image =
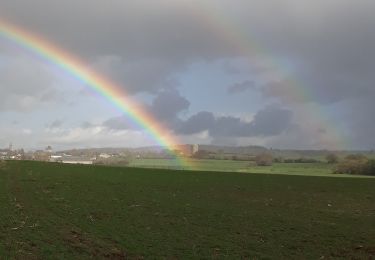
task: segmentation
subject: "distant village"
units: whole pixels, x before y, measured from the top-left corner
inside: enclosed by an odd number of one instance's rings
[[[27,151],[21,148],[14,148],[11,143],[6,149],[0,149],[0,160],[28,160],[63,163],[68,164],[88,164],[127,166],[132,161],[146,159],[174,159],[178,156],[199,159],[230,160],[243,161],[254,161],[257,156],[266,154],[270,156],[274,162],[319,162],[332,152],[327,150],[284,150],[267,148],[260,146],[224,146],[189,144],[177,145],[172,149],[158,146],[154,146],[137,148],[95,148],[75,149],[60,151],[56,151],[50,146],[45,147],[43,150]],[[342,158],[352,153],[361,153],[367,156],[373,156],[374,151],[334,151],[336,155]]]
[[[56,151],[50,146],[46,146],[44,150],[26,151],[21,148],[19,149],[15,148],[10,143],[8,148],[0,149],[0,160],[28,160],[52,162],[56,162],[68,164],[92,164],[115,165],[127,165],[131,161],[139,159],[173,159],[177,156],[187,157],[191,157],[199,159],[225,159],[248,160],[252,158],[256,155],[269,150],[260,146],[236,147],[229,147],[209,145],[188,144],[178,145],[169,150],[164,147],[155,146],[136,148],[97,148],[75,149],[60,151]]]
[[[85,149],[75,149],[63,151],[54,151],[51,146],[47,146],[44,150],[26,151],[22,148],[18,149],[13,148],[13,144],[9,144],[9,147],[4,149],[0,149],[0,160],[27,160],[55,162],[70,164],[117,164],[126,165],[129,160],[134,159],[148,159],[146,158],[170,159],[175,158],[177,155],[189,157],[198,152],[200,146],[196,145],[180,145],[172,151],[168,149],[164,149],[160,147],[156,147],[136,148],[132,149],[128,148],[107,148]]]

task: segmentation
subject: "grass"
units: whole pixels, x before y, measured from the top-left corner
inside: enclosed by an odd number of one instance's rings
[[[242,258],[261,259],[338,259],[346,258],[367,259],[375,256],[375,179],[353,178],[338,178],[215,172],[200,172],[70,165],[34,162],[20,162],[12,161],[0,170],[0,258],[37,259],[86,259],[90,258],[171,259],[223,259],[238,259]]]
[[[243,169],[248,168],[249,162],[244,161],[222,160],[197,159],[187,158],[183,160],[189,165],[192,165],[195,170],[208,171],[223,171],[234,172]],[[173,159],[135,159],[131,161],[129,166],[133,167],[150,168],[176,169],[187,168],[186,166],[181,166],[179,162]]]
[[[194,170],[205,171],[239,172],[256,173],[281,174],[296,175],[323,176],[338,176],[342,177],[347,175],[332,175],[333,165],[325,163],[275,163],[271,166],[256,166],[255,164],[248,161],[223,160],[203,159],[192,159],[190,158],[185,160],[189,165],[193,165]],[[184,167],[177,164],[177,161],[172,159],[135,159],[130,162],[131,167],[173,169],[180,169]]]

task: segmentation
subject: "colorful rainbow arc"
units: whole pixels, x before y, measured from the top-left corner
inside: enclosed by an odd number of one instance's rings
[[[24,47],[38,54],[47,60],[50,60],[63,70],[68,72],[98,92],[131,118],[139,125],[145,129],[160,144],[170,148],[177,144],[177,143],[155,120],[128,99],[123,96],[124,92],[117,86],[87,68],[76,58],[48,43],[35,35],[25,31],[11,24],[0,20],[0,34]],[[303,83],[303,82],[289,72],[281,62],[271,56],[254,37],[248,37],[248,33],[242,31],[241,27],[236,24],[234,19],[227,17],[222,9],[224,7],[213,3],[210,5],[203,3],[197,8],[189,4],[197,16],[204,21],[208,27],[220,35],[224,41],[226,41],[240,51],[240,55],[251,57],[254,52],[272,64],[275,70],[287,75],[288,88],[283,90],[292,99],[309,102],[313,95]],[[319,105],[314,105],[310,102],[313,107],[307,109],[307,116],[314,126],[311,130],[315,129],[321,126],[327,129],[328,134],[323,141],[329,148],[342,148],[349,146],[340,130],[333,126],[330,120]]]
[[[167,148],[172,151],[177,147],[179,143],[174,137],[170,135],[168,131],[149,114],[128,98],[124,90],[114,83],[103,77],[91,70],[82,62],[77,58],[33,33],[28,32],[8,22],[0,20],[0,35],[25,49],[34,53],[53,64],[76,79],[88,86],[130,118],[134,122],[143,129],[160,145]],[[190,163],[181,157],[177,155],[177,158],[180,164],[185,167],[191,167]]]

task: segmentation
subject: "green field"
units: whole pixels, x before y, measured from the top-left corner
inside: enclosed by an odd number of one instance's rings
[[[332,172],[333,165],[326,163],[275,163],[271,166],[256,166],[254,162],[245,161],[225,160],[201,159],[193,159],[189,158],[185,160],[188,165],[193,165],[193,170],[204,171],[208,171],[237,172],[258,173],[279,174],[298,175],[321,176],[349,177],[346,175],[333,175]],[[188,167],[181,166],[176,160],[170,159],[135,159],[131,161],[129,166],[133,167],[171,169],[187,169]]]
[[[49,163],[11,161],[0,168],[0,259],[86,259],[90,258],[129,259],[277,259],[370,259],[375,256],[375,178],[338,178],[264,174],[160,170],[96,166],[65,165]]]

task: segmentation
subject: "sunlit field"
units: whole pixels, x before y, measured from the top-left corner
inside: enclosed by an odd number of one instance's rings
[[[137,259],[182,259],[191,258],[238,259],[242,258],[259,259],[340,259],[344,258],[369,259],[375,256],[375,179],[317,177],[240,173],[162,170],[113,167],[68,165],[49,163],[11,161],[0,168],[0,258],[35,259],[86,259],[90,258]]]

